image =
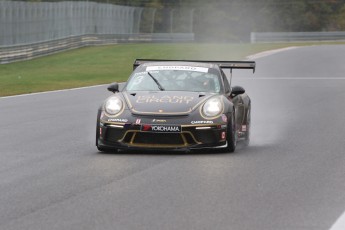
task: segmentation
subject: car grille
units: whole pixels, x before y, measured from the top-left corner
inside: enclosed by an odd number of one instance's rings
[[[163,133],[138,132],[128,132],[122,141],[130,145],[148,146],[161,147],[179,147],[186,146],[194,144],[196,144],[196,142],[190,133],[167,133],[161,134]]]

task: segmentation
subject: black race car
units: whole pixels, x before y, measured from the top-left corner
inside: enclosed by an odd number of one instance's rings
[[[114,151],[120,149],[173,150],[180,150],[187,151],[195,149],[212,148],[219,148],[231,153],[235,150],[238,139],[242,139],[249,144],[251,103],[250,99],[243,88],[238,86],[231,87],[231,81],[232,69],[255,69],[255,62],[249,61],[197,61],[151,60],[137,59],[134,64],[134,70],[129,79],[120,90],[119,83],[109,85],[108,90],[115,94],[105,100],[98,110],[96,136],[96,145],[99,151]],[[230,69],[230,77],[226,76],[222,69]]]

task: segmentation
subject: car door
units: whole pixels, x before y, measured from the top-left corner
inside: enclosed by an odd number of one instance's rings
[[[222,75],[224,84],[225,92],[228,98],[234,105],[235,111],[236,129],[238,130],[241,126],[243,122],[245,112],[245,108],[243,99],[241,95],[235,95],[230,92],[232,92],[232,89],[229,82],[227,77],[226,76],[222,70]],[[227,93],[228,92],[229,92],[231,93]]]

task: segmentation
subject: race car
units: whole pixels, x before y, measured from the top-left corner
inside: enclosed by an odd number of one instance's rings
[[[242,140],[249,145],[250,135],[251,100],[242,87],[238,86],[231,87],[232,69],[251,69],[255,72],[255,62],[251,61],[192,61],[136,59],[133,65],[134,70],[126,83],[122,86],[116,82],[109,85],[108,88],[113,94],[105,100],[98,110],[96,132],[96,145],[99,151],[112,152],[122,149],[129,150],[179,150],[187,152],[196,149],[219,149],[225,152],[235,152],[237,140]],[[226,76],[224,69],[230,69],[230,76]]]

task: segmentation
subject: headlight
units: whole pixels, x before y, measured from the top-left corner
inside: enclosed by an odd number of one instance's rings
[[[222,113],[223,109],[223,104],[220,97],[214,97],[210,99],[205,103],[204,104],[202,108],[202,113],[207,117],[214,117]]]
[[[123,104],[122,100],[116,97],[112,97],[108,99],[105,104],[105,111],[110,115],[115,115],[119,113],[122,109],[123,108]]]

